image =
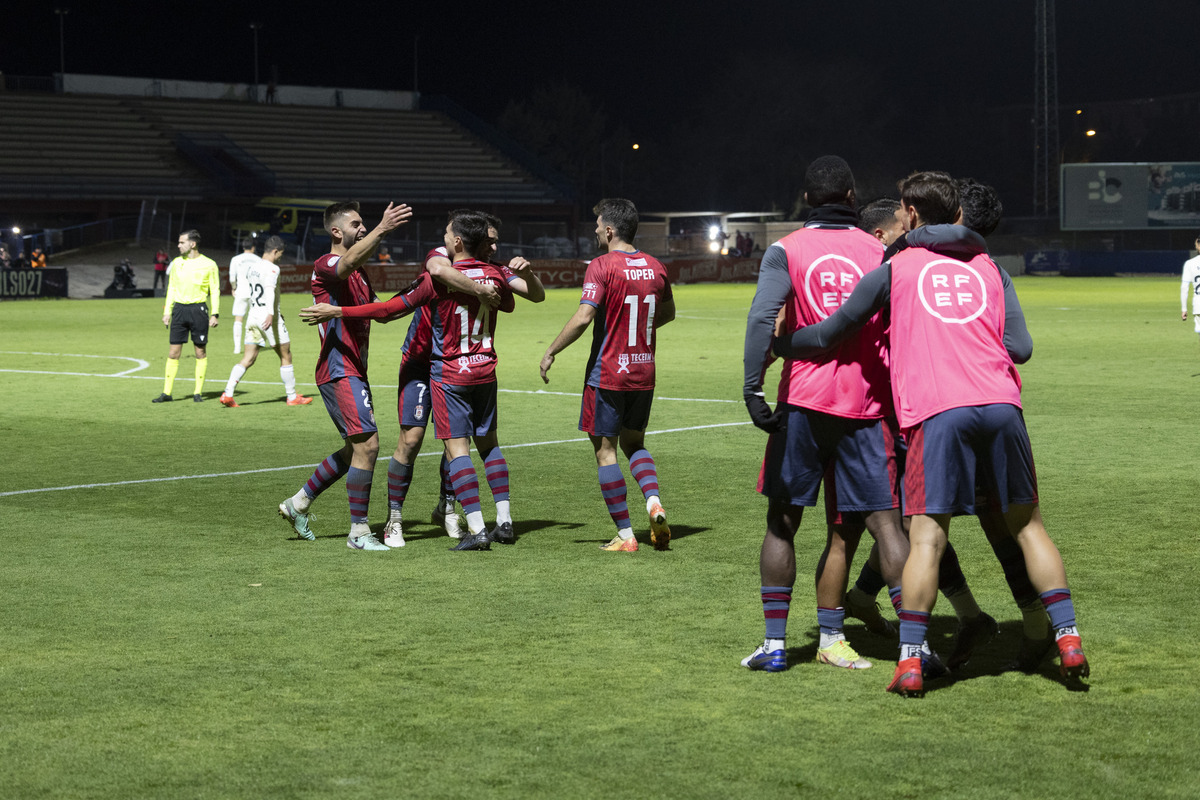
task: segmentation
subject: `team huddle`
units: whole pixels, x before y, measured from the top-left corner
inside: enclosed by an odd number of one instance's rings
[[[884,201],[857,212],[852,172],[844,160],[828,155],[812,162],[805,175],[805,200],[814,210],[804,227],[771,246],[764,256],[746,331],[744,397],[753,422],[770,434],[758,488],[768,499],[767,529],[760,557],[761,593],[766,632],[764,642],[741,662],[749,669],[776,672],[788,669],[785,631],[796,572],[794,538],[804,507],[813,505],[823,482],[828,538],[817,572],[818,661],[856,670],[872,666],[847,643],[842,624],[849,611],[881,634],[892,628],[874,606],[874,596],[886,585],[899,620],[900,659],[887,691],[919,698],[926,682],[966,663],[975,648],[996,634],[996,622],[975,604],[947,537],[953,515],[978,515],[1024,617],[1025,638],[1014,666],[1032,672],[1056,643],[1063,677],[1074,682],[1089,675],[1061,556],[1047,534],[1040,515],[1031,448],[1021,410],[1019,364],[1029,359],[1033,348],[1011,280],[990,258],[983,238],[999,220],[999,204],[990,188],[935,172],[914,173],[901,183],[901,201]],[[929,647],[925,634],[939,587],[948,596],[960,621],[955,651],[947,664]],[[874,537],[872,555],[851,592],[846,594],[850,562],[863,529]],[[785,359],[774,411],[763,396],[764,371],[774,356]]]

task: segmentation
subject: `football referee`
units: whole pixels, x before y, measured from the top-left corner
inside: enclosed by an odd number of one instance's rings
[[[206,348],[209,328],[218,325],[220,284],[217,263],[199,252],[200,233],[194,229],[181,234],[177,244],[181,255],[170,264],[168,286],[162,321],[170,331],[168,355],[163,392],[151,402],[158,403],[173,401],[172,388],[178,369],[182,348],[190,333],[196,356],[194,402],[204,401],[202,390],[207,365]]]

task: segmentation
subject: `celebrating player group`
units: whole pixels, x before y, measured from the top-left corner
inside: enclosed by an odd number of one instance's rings
[[[900,183],[900,200],[878,200],[859,211],[852,172],[844,160],[826,155],[808,166],[803,192],[813,211],[804,226],[766,249],[746,327],[744,397],[752,422],[768,434],[758,487],[769,503],[759,566],[765,638],[741,663],[752,671],[788,670],[787,623],[796,572],[795,538],[804,508],[814,506],[823,486],[827,535],[816,569],[817,661],[850,671],[871,668],[845,637],[845,617],[859,617],[875,635],[896,636],[896,627],[882,616],[874,599],[885,586],[899,622],[900,657],[887,691],[921,697],[927,683],[960,669],[997,631],[997,623],[975,601],[947,537],[952,516],[978,515],[1023,618],[1024,638],[1012,666],[1031,672],[1056,648],[1063,678],[1074,683],[1089,675],[1061,556],[1043,526],[1030,443],[1021,408],[1019,365],[1032,357],[1032,344],[1011,279],[989,257],[984,239],[996,226],[1002,207],[991,188],[936,172],[915,173]],[[517,542],[497,421],[496,342],[499,318],[515,309],[515,296],[541,303],[546,293],[532,266],[523,258],[496,263],[500,220],[465,208],[448,214],[442,246],[428,252],[420,278],[386,303],[376,299],[363,267],[383,238],[413,215],[406,205],[389,205],[376,227],[368,229],[354,201],[326,208],[324,220],[333,247],[313,265],[313,305],[300,313],[321,335],[315,382],[343,442],[278,509],[296,535],[312,541],[311,506],[323,491],[344,477],[351,515],[347,546],[354,550],[386,551],[404,546],[403,510],[428,421],[442,444],[441,492],[431,516],[456,542],[454,551],[479,551]],[[579,307],[545,351],[539,370],[547,383],[556,355],[593,327],[579,425],[593,443],[600,492],[616,530],[604,552],[638,550],[619,455],[623,455],[644,499],[654,549],[669,550],[671,533],[660,495],[656,462],[644,443],[654,394],[657,330],[676,316],[666,267],[634,246],[639,214],[628,199],[604,199],[594,207],[599,255],[587,267]],[[370,323],[410,316],[396,395],[400,435],[387,469],[388,516],[380,540],[368,526],[369,498],[380,443],[368,370]],[[267,300],[247,316],[247,356],[233,371],[222,402],[233,407],[232,390],[262,345],[277,349],[290,403],[308,402],[295,392],[270,253],[240,281]],[[954,649],[945,662],[929,645],[925,633],[939,588],[960,621]],[[480,456],[496,510],[493,526],[485,524],[470,444]],[[851,562],[863,531],[873,539],[870,555],[848,592]],[[783,367],[774,409],[763,393],[766,369],[778,357]]]

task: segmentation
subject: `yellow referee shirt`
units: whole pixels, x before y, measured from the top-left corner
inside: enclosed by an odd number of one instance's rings
[[[210,316],[219,314],[220,279],[216,262],[206,256],[197,254],[194,258],[177,257],[171,262],[170,273],[163,314],[167,317],[171,315],[174,303],[178,302],[186,304],[208,302]]]

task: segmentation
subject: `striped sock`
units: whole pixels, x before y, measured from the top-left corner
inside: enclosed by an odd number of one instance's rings
[[[901,587],[898,586],[893,588],[889,588],[889,599],[898,617],[901,610],[902,604],[902,598]]]
[[[368,509],[373,475],[373,471],[358,468],[350,467],[346,476],[346,485],[352,525],[356,523],[365,525],[368,521]]]
[[[925,640],[930,617],[930,613],[901,609],[897,612],[900,620],[899,632],[900,638],[900,660],[915,657],[919,657]]]
[[[469,514],[473,512],[481,513],[478,476],[469,456],[461,456],[449,461],[449,473],[456,498],[465,513]]]
[[[1040,594],[1040,599],[1050,619],[1051,626],[1055,631],[1056,639],[1066,635],[1078,635],[1074,608],[1070,590],[1066,588],[1050,590]]]
[[[766,629],[765,638],[783,641],[786,637],[787,622],[792,592],[792,588],[784,586],[762,586],[760,590]]]
[[[310,500],[314,499],[348,472],[350,465],[342,460],[340,450],[326,458],[316,469],[305,484],[303,490]]]
[[[609,513],[618,530],[631,528],[627,503],[627,492],[625,478],[617,464],[598,467],[598,478],[601,491]]]
[[[509,485],[509,474],[508,465],[498,445],[485,453],[481,454],[484,462],[485,473],[496,507],[496,524],[511,523]]]
[[[387,472],[388,478],[388,497],[389,509],[399,510],[403,507],[413,474],[413,466],[397,461],[394,457],[389,460]]]
[[[637,451],[630,456],[630,466],[632,475],[638,483],[643,495],[647,499],[660,494],[659,489],[658,477],[655,463],[650,453],[645,448]]]

